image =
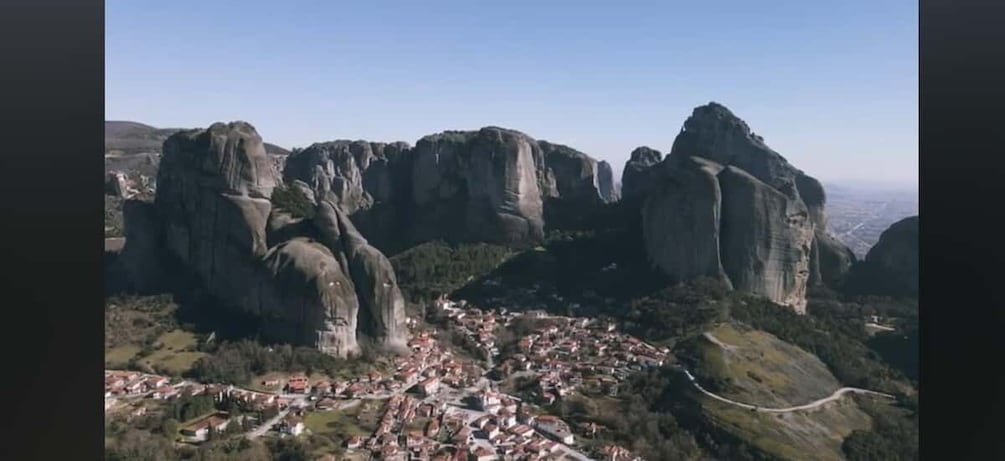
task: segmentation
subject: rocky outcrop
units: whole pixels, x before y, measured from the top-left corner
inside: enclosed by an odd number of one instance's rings
[[[369,331],[379,344],[391,349],[402,350],[405,346],[406,329],[404,311],[404,299],[400,292],[394,272],[389,260],[378,250],[367,242],[333,200],[327,197],[319,203],[313,222],[320,241],[336,253],[340,265],[351,277],[362,308],[362,323],[365,331]]]
[[[821,182],[799,171],[795,177],[795,183],[800,196],[806,205],[811,219],[815,228],[815,236],[811,252],[809,285],[817,285],[821,284],[833,287],[839,286],[856,260],[855,253],[828,232],[827,219],[824,210],[826,203],[826,195]]]
[[[283,171],[286,183],[298,181],[309,186],[316,197],[332,192],[339,209],[348,214],[365,236],[382,244],[394,239],[412,243],[435,239],[522,244],[541,241],[544,231],[544,210],[553,200],[599,203],[615,201],[618,197],[610,166],[570,147],[536,140],[520,132],[497,127],[488,127],[475,131],[449,131],[423,137],[413,148],[402,142],[388,144],[362,141],[337,141],[315,144],[290,156]]]
[[[869,294],[918,297],[919,290],[919,216],[912,216],[901,220],[893,224],[881,234],[879,241],[869,251],[864,260],[854,266],[849,278],[848,289],[853,292]]]
[[[620,201],[620,188],[614,178],[614,174],[611,165],[605,161],[599,161],[597,169],[597,184],[600,197],[603,202],[610,203]]]
[[[725,281],[736,289],[761,295],[803,313],[807,288],[811,283],[839,280],[854,260],[850,251],[826,233],[825,194],[819,182],[792,166],[724,106],[711,103],[696,108],[675,140],[670,154],[658,166],[659,152],[646,148],[636,149],[626,166],[623,181],[623,198],[643,200],[643,231],[648,253],[653,262],[673,278],[681,280],[708,275]]]
[[[155,293],[170,287],[169,273],[161,256],[162,232],[161,222],[152,203],[139,200],[126,200],[123,204],[123,219],[125,223],[125,244],[109,266],[106,275],[110,282],[106,286],[109,290],[141,294]]]
[[[614,201],[612,173],[609,165],[605,162],[599,162],[585,154],[569,147],[540,140],[538,144],[542,151],[547,168],[543,175],[554,178],[554,188],[544,187],[547,196],[551,197],[583,202],[600,201],[607,202]]]
[[[375,338],[386,347],[398,349],[405,343],[404,305],[388,260],[364,240],[333,203],[342,199],[333,191],[325,191],[313,219],[294,218],[282,209],[273,209],[270,199],[277,177],[273,165],[255,128],[241,121],[228,124],[217,123],[204,130],[187,130],[165,140],[154,205],[142,209],[144,213],[127,213],[127,239],[123,257],[131,250],[146,252],[142,258],[130,258],[148,263],[158,260],[155,247],[193,276],[198,286],[211,294],[222,305],[261,317],[264,334],[271,340],[311,346],[340,357],[358,354],[357,332]]]
[[[666,170],[651,192],[642,209],[643,224],[647,253],[651,259],[672,277],[683,280],[705,276],[730,284],[723,267],[720,243],[720,231],[722,207],[722,193],[717,176],[722,169],[721,165],[696,157],[683,159],[675,168]]]
[[[342,357],[359,354],[360,350],[357,340],[357,326],[360,307],[353,282],[332,253],[326,246],[307,238],[297,237],[283,242],[272,248],[264,255],[259,273],[259,283],[255,286],[258,315],[269,321],[264,322],[266,335],[275,338],[283,338],[301,344],[313,345],[323,352]]]
[[[653,172],[649,170],[655,165],[659,164],[663,159],[663,152],[643,146],[632,151],[623,171],[621,185],[621,199],[627,201],[643,200],[651,186],[651,176]]]
[[[733,285],[745,291],[762,294],[783,305],[790,306],[800,312],[804,312],[811,248],[814,236],[814,228],[805,205],[798,197],[771,187],[739,168],[729,165],[717,176],[723,192],[721,233],[722,259],[725,271]]]

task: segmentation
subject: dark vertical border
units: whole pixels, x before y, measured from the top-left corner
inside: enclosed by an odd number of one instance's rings
[[[1002,378],[1005,296],[1000,286],[1005,282],[1005,250],[1001,241],[1005,219],[1005,75],[1005,3],[999,1],[949,0],[921,0],[920,17],[920,122],[921,208],[923,212],[921,231],[921,379],[921,449],[923,459],[991,460],[1005,458],[1005,437],[1001,434],[1005,384]]]
[[[0,4],[0,135],[0,254],[2,258],[3,353],[6,357],[3,373],[5,425],[0,460],[103,459],[102,369],[103,365],[102,202],[102,178],[104,74],[103,2],[99,0],[3,0]]]

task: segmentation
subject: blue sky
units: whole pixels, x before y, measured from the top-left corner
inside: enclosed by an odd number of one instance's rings
[[[194,1],[110,0],[106,2],[106,120],[136,120],[159,127],[199,127],[216,121],[247,120],[270,142],[288,147],[341,138],[414,142],[421,136],[449,129],[471,129],[492,124],[521,130],[536,138],[567,144],[611,163],[618,175],[632,148],[645,144],[666,152],[693,107],[715,100],[727,106],[796,166],[821,179],[915,184],[918,172],[917,1],[664,1],[514,0],[502,2],[414,0],[406,1]]]

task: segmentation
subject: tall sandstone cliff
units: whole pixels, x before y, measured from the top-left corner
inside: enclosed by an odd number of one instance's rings
[[[616,201],[618,197],[610,165],[566,146],[536,140],[521,132],[497,127],[488,127],[475,131],[448,131],[423,137],[413,148],[402,142],[388,144],[362,141],[337,141],[314,144],[289,156],[283,172],[285,183],[306,186],[308,195],[320,196],[330,191],[341,211],[345,212],[368,238],[383,243],[397,241],[407,244],[436,239],[524,244],[541,241],[544,234],[546,208],[556,200],[590,204]]]
[[[759,294],[801,312],[805,310],[807,287],[819,283],[829,283],[842,279],[854,260],[853,253],[826,233],[825,194],[819,182],[791,165],[750,130],[747,124],[722,105],[712,103],[695,109],[676,138],[669,155],[658,164],[659,152],[646,148],[636,149],[626,166],[623,184],[624,197],[642,200],[643,232],[647,251],[655,264],[675,279],[682,280],[703,276],[719,279],[735,289]]]
[[[217,123],[204,130],[188,130],[172,135],[164,143],[155,202],[146,213],[132,213],[145,219],[125,223],[130,232],[125,248],[141,243],[132,259],[154,262],[160,255],[151,254],[151,239],[157,239],[172,261],[191,273],[201,287],[226,307],[239,309],[262,318],[263,332],[271,340],[312,346],[341,357],[358,354],[357,332],[375,339],[379,345],[398,350],[405,345],[404,303],[388,260],[362,237],[335,204],[339,199],[333,190],[320,193],[315,216],[309,221],[294,219],[282,210],[274,209],[269,198],[279,179],[273,162],[266,154],[262,140],[251,124],[236,122],[227,124]],[[132,238],[137,233],[147,238]]]

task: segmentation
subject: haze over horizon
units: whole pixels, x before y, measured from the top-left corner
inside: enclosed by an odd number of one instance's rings
[[[106,119],[136,121],[159,127],[199,127],[217,121],[246,120],[254,125],[266,141],[289,148],[334,139],[410,142],[439,131],[496,125],[519,130],[539,139],[565,144],[611,163],[618,178],[631,150],[643,144],[667,152],[692,108],[714,100],[727,106],[795,166],[824,181],[917,185],[918,169],[917,2],[772,2],[771,7],[736,1],[670,5],[644,2],[592,5],[571,2],[483,4],[456,1],[384,2],[379,6],[360,2],[242,2],[240,7],[186,0],[159,4],[111,0],[106,3]]]

